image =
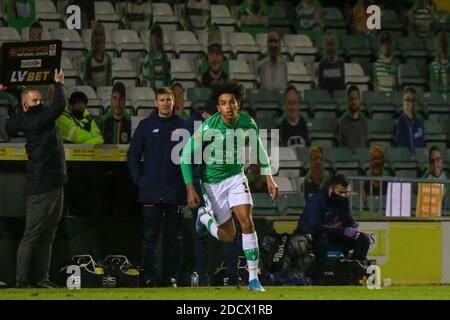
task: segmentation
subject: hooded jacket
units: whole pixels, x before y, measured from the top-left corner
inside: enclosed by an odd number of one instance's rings
[[[425,136],[424,120],[417,114],[415,119],[412,123],[403,112],[397,120],[395,126],[395,130],[397,147],[406,147],[411,151],[417,148],[422,148],[426,147]]]
[[[141,121],[135,131],[128,150],[127,163],[132,179],[138,188],[138,201],[144,203],[159,203],[182,204],[186,204],[186,191],[179,163],[176,165],[171,157],[172,151],[179,141],[171,141],[172,133],[178,129],[184,128],[184,120],[175,115],[165,118],[159,116],[156,109],[146,118]],[[141,160],[143,156],[143,163]]]
[[[70,113],[68,106],[67,106],[64,111],[62,115],[57,119],[57,125],[59,128],[61,135],[65,142],[73,143],[78,144],[103,144],[103,138],[101,135],[100,131],[95,122],[93,116],[89,113],[87,109],[84,110],[82,119],[78,119]]]

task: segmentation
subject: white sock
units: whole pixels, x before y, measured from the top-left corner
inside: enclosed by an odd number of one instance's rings
[[[200,217],[200,221],[206,226],[209,233],[214,237],[219,240],[220,240],[218,236],[218,228],[217,224],[213,218],[207,214],[205,214]]]
[[[242,234],[242,243],[243,249],[247,262],[249,273],[249,281],[253,280],[258,278],[258,273],[259,251],[258,240],[256,232],[249,234]]]

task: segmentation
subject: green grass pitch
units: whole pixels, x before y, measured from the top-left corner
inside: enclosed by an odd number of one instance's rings
[[[266,287],[267,292],[249,292],[246,287],[235,288],[237,287],[181,288],[124,289],[82,289],[78,290],[60,289],[8,289],[0,290],[0,300],[13,299],[17,300],[28,299],[40,299],[63,300],[67,299],[80,300],[260,300],[344,300],[348,299],[367,300],[375,300],[382,299],[393,300],[404,299],[409,300],[426,299],[450,299],[450,286],[398,286],[397,285],[370,290],[365,287],[347,286],[337,287]]]

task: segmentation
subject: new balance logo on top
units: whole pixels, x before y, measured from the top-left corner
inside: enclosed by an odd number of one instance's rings
[[[159,129],[153,129],[152,133],[158,133],[159,131]]]

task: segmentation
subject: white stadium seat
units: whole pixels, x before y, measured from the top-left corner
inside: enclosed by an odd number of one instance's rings
[[[171,33],[170,39],[173,45],[177,54],[178,58],[182,59],[183,58],[193,61],[197,60],[204,54],[204,49],[197,38],[193,32],[189,31],[175,31]]]
[[[151,88],[147,87],[131,87],[127,88],[127,96],[132,102],[133,107],[136,109],[140,107],[155,107],[155,94],[153,90]]]
[[[16,29],[12,27],[1,27],[0,30],[0,45],[4,42],[17,42],[22,40],[20,35]]]
[[[35,9],[36,7],[36,17],[43,26],[50,29],[60,28],[64,23],[61,14],[57,10],[55,6],[53,1],[49,0],[36,0]]]
[[[259,46],[253,38],[249,33],[240,32],[227,33],[227,40],[228,44],[230,44],[232,52],[233,52],[235,59],[242,59],[248,61],[256,61],[260,59],[261,54],[261,50]]]
[[[370,77],[364,75],[364,71],[360,65],[356,63],[345,63],[345,73],[346,85],[354,84],[358,86],[361,92],[362,91],[367,91],[368,89],[368,85],[370,81]]]
[[[117,30],[113,32],[112,37],[118,51],[120,57],[125,57],[132,61],[136,70],[139,70],[141,60],[144,56],[146,51],[144,46],[135,30]]]
[[[257,78],[255,74],[250,71],[250,68],[246,61],[238,60],[229,60],[230,78],[231,79],[236,79],[242,82],[242,83],[246,89],[254,89],[256,86],[257,82]]]
[[[127,58],[122,57],[118,58],[112,58],[112,76],[113,82],[119,81],[123,82],[127,86],[134,86],[138,83],[139,77],[138,79],[138,74],[133,67],[130,61]]]
[[[237,22],[236,18],[232,17],[229,8],[225,5],[211,5],[211,24],[214,25],[218,26],[221,30],[223,32],[233,32],[236,26],[237,26]]]
[[[84,93],[88,98],[88,106],[90,107],[103,106],[99,98],[98,100],[97,94],[94,89],[90,86],[76,86],[72,87],[68,87],[68,99],[72,93],[75,92],[79,91]]]
[[[112,38],[110,33],[109,31],[105,29],[105,49],[114,57],[118,56],[118,52],[116,48],[114,43],[112,42]],[[82,39],[85,44],[87,49],[89,50],[91,49],[92,37],[92,29],[83,29],[81,30],[82,36],[81,34]]]
[[[292,83],[296,86],[297,90],[301,90],[302,91],[306,89],[311,89],[313,84],[314,79],[313,78],[304,64],[300,62],[287,62],[288,82]]]
[[[160,24],[162,28],[164,33],[168,33],[177,30],[179,23],[179,17],[176,16],[170,4],[166,3],[153,3],[153,19],[154,23]]]

